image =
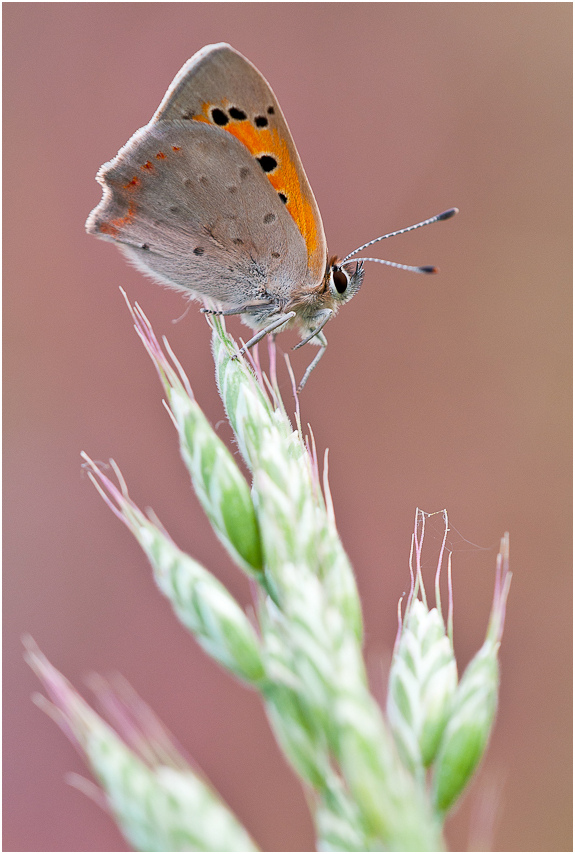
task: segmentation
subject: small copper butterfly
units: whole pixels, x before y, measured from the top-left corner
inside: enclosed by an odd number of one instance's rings
[[[369,260],[419,272],[436,272],[434,267],[413,267],[377,259],[350,259],[374,242],[453,216],[455,208],[405,229],[376,238],[340,260],[329,257],[320,213],[285,119],[269,84],[255,67],[231,46],[221,43],[202,48],[180,70],[150,122],[134,134],[113,159],[101,167],[96,178],[103,188],[103,198],[87,219],[86,231],[114,242],[134,264],[163,283],[184,290],[191,298],[212,300],[220,307],[202,310],[225,315],[237,315],[256,332],[240,353],[268,334],[297,324],[303,338],[297,348],[309,342],[321,347],[298,385],[300,392],[328,345],[322,328],[359,289],[364,276],[363,262]]]

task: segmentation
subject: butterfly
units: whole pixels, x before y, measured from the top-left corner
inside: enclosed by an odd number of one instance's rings
[[[134,134],[113,159],[102,166],[96,176],[103,189],[103,198],[87,219],[86,231],[114,242],[134,265],[160,282],[185,291],[191,298],[207,301],[218,308],[204,307],[203,312],[239,316],[257,333],[240,349],[238,356],[268,334],[296,325],[302,338],[294,350],[308,343],[319,344],[319,351],[306,370],[297,390],[301,391],[327,348],[324,326],[362,286],[366,259],[418,272],[436,272],[434,267],[412,267],[376,259],[351,258],[374,242],[450,217],[458,210],[454,208],[408,228],[374,239],[339,261],[329,255],[320,213],[283,113],[268,82],[250,62],[227,43],[203,47],[179,71],[150,122]]]

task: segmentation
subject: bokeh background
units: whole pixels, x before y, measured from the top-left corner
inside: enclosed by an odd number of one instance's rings
[[[442,274],[429,279],[372,265],[361,292],[328,328],[330,348],[302,395],[303,421],[311,423],[320,451],[329,445],[331,484],[341,535],[354,565],[365,612],[367,657],[375,693],[383,702],[385,674],[396,629],[396,602],[408,583],[408,554],[415,507],[449,510],[454,570],[456,651],[462,667],[482,643],[490,606],[499,536],[509,529],[514,574],[503,646],[500,710],[486,761],[447,831],[450,847],[461,850],[486,834],[494,850],[571,850],[571,446],[570,441],[571,5],[566,3],[112,3],[9,3],[4,6],[4,194],[5,251],[4,850],[126,850],[125,843],[109,818],[63,779],[68,770],[84,773],[81,760],[59,731],[29,700],[38,683],[22,661],[21,634],[30,632],[53,663],[79,687],[89,671],[122,672],[185,746],[265,850],[308,850],[314,842],[302,790],[274,743],[258,699],[208,660],[176,620],[154,585],[145,559],[128,533],[108,511],[79,468],[82,448],[97,459],[116,458],[139,505],[151,505],[177,542],[213,570],[246,606],[251,599],[248,586],[215,540],[188,483],[152,365],[136,337],[118,287],[142,304],[158,334],[167,334],[213,424],[224,418],[214,384],[207,323],[194,306],[177,325],[186,303],[129,268],[116,248],[84,234],[84,219],[101,197],[94,173],[152,114],[177,70],[199,47],[227,40],[254,62],[272,84],[288,120],[323,216],[331,252],[343,254],[376,235],[404,226],[456,204],[462,211],[456,219],[382,244],[380,256],[407,263],[435,263]],[[292,356],[299,377],[309,355],[305,348]],[[277,340],[284,351],[296,341],[288,333]],[[228,328],[244,336],[247,330],[234,318]],[[497,804],[496,814],[485,819],[489,802]],[[280,381],[289,400],[287,374]]]

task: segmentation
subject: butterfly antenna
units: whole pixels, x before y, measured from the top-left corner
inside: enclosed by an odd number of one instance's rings
[[[412,231],[435,222],[446,220],[458,213],[458,208],[451,208],[439,214],[413,225],[384,235],[374,239],[357,248],[350,253],[342,260],[338,262],[338,266],[341,266],[358,253],[364,250],[374,244],[388,238]],[[377,258],[359,258],[358,261],[371,261],[406,270],[421,273],[433,273],[437,272],[437,268],[432,266],[413,266],[401,264]]]
[[[368,257],[362,257],[353,260],[364,262],[366,261],[379,263],[396,268],[418,273],[424,273],[426,274],[438,272],[438,267],[427,265],[417,266],[407,265],[378,258]],[[345,262],[337,262],[338,266]]]

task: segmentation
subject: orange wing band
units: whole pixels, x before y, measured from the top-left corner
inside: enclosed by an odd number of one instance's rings
[[[286,199],[286,206],[306,242],[308,257],[313,257],[318,247],[318,237],[313,209],[310,203],[303,197],[295,165],[290,158],[288,146],[285,140],[281,138],[276,129],[255,127],[249,119],[239,120],[230,119],[226,125],[216,125],[230,133],[244,145],[254,157],[259,158],[267,155],[276,159],[277,165],[272,171],[266,172],[266,176],[276,191]],[[210,111],[215,105],[226,111],[228,104],[218,105],[203,103],[202,113],[193,117],[193,119],[215,125],[210,116]]]

